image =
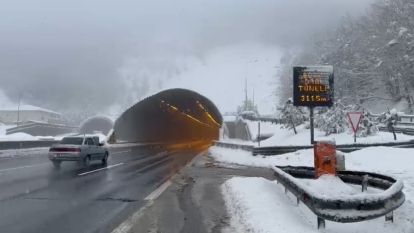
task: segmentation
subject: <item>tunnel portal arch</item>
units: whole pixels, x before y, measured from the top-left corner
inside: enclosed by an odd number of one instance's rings
[[[219,130],[223,122],[223,119],[219,111],[212,101],[196,92],[185,89],[168,89],[147,98],[137,103],[128,109],[116,120],[112,137],[115,142],[138,142],[147,143],[149,142],[178,143],[201,140],[208,141],[218,140],[219,136]]]
[[[107,117],[103,116],[96,116],[88,119],[82,123],[79,129],[79,133],[82,134],[93,134],[99,132],[106,135],[113,128],[114,124],[112,120]]]

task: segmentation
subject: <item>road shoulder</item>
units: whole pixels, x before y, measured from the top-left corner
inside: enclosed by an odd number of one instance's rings
[[[221,192],[221,185],[228,179],[235,176],[256,176],[272,179],[272,172],[268,169],[236,166],[228,167],[224,167],[219,164],[215,163],[213,159],[204,155],[200,155],[196,157],[191,165],[184,168],[175,176],[171,180],[171,184],[157,199],[152,201],[140,214],[132,224],[132,229],[128,232],[150,232],[165,233],[194,232],[207,233],[226,232],[232,232],[229,228],[229,219]]]

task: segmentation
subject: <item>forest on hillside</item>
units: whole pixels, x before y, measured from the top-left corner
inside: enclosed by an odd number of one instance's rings
[[[407,113],[414,113],[414,0],[379,0],[372,4],[363,16],[357,17],[346,16],[338,26],[310,36],[308,44],[298,51],[285,53],[281,60],[282,66],[280,72],[281,81],[278,92],[282,97],[282,102],[292,96],[292,88],[285,88],[292,85],[292,66],[299,65],[333,65],[335,74],[335,99],[347,104],[355,104],[363,106],[374,112],[383,112],[390,108],[396,108]]]

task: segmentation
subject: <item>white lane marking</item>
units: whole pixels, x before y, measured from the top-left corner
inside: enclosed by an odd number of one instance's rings
[[[152,201],[158,198],[172,183],[170,180],[168,180],[165,182],[150,194],[143,200],[145,200]]]
[[[151,201],[149,201],[141,208],[126,220],[113,230],[111,233],[129,233],[134,225],[135,222],[143,215],[145,210],[153,204],[153,202]]]
[[[51,163],[40,163],[42,164],[38,164],[25,166],[10,168],[0,170],[0,172],[10,171],[15,170],[21,169],[34,167],[39,166],[43,166]]]
[[[126,150],[128,151],[123,151],[113,152],[109,154],[111,155],[115,155],[125,153],[131,152],[131,150]]]
[[[139,218],[143,215],[145,210],[152,205],[153,205],[155,199],[159,197],[172,183],[173,178],[179,174],[179,171],[177,171],[176,174],[171,177],[159,187],[144,199],[148,201],[145,205],[136,212],[112,231],[111,233],[129,233]],[[196,158],[207,151],[203,151],[195,156],[188,164],[179,170],[185,169],[184,168],[192,165],[195,159]]]
[[[148,208],[153,205],[155,199],[157,199],[172,183],[170,180],[171,178],[165,182],[145,198],[144,200],[148,201],[147,202],[146,204],[131,216],[123,222],[110,233],[130,233],[131,230],[136,223],[142,216],[146,210]]]
[[[78,174],[78,176],[81,176],[96,172],[109,169],[115,167],[125,164],[123,163],[120,163],[112,165],[102,168],[101,168],[94,170]]]

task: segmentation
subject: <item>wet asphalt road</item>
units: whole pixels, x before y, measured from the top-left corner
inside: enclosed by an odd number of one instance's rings
[[[110,150],[110,158],[106,169],[97,160],[87,169],[79,168],[76,163],[62,163],[62,167],[57,171],[45,155],[28,158],[0,159],[0,232],[15,233],[38,232],[42,233],[55,232],[110,232],[132,214],[146,204],[145,197],[167,180],[201,151],[194,150],[161,152],[144,150],[137,147],[124,147]]]

